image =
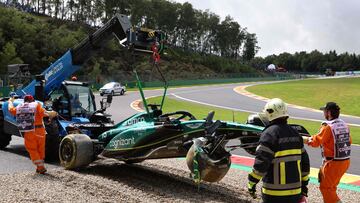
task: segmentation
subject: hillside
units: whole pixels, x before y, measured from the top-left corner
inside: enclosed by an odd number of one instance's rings
[[[8,64],[23,63],[30,64],[32,74],[40,73],[61,56],[70,48],[74,46],[90,33],[94,32],[96,29],[83,23],[77,23],[67,20],[62,20],[41,15],[37,15],[21,12],[13,8],[7,8],[0,6],[0,74],[6,74]],[[168,79],[193,79],[213,77],[227,77],[231,74],[236,73],[258,73],[252,68],[239,62],[239,60],[217,56],[210,54],[199,53],[193,50],[187,51],[183,48],[169,46],[165,54],[162,58],[160,66]],[[128,52],[118,44],[117,40],[110,40],[101,50],[88,60],[88,61],[78,73],[79,77],[87,80],[101,82],[109,80],[134,80],[129,78],[134,67],[140,72],[148,76],[145,80],[156,79],[156,71],[153,76],[148,74],[154,71],[148,56],[139,56],[135,58],[135,64],[132,64],[132,58]]]

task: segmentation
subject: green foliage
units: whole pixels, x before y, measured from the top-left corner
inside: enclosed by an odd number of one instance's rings
[[[232,37],[232,32],[242,35],[246,34],[239,25],[229,17],[222,23],[218,16],[208,11],[195,10],[190,3],[180,4],[162,0],[145,1],[141,0],[131,1],[103,1],[99,0],[94,2],[99,6],[86,13],[88,3],[81,1],[67,1],[64,6],[63,1],[42,2],[46,4],[62,6],[56,10],[51,10],[53,16],[59,19],[46,16],[36,16],[9,8],[0,7],[0,35],[1,55],[0,70],[6,74],[6,66],[11,63],[18,63],[22,62],[30,64],[32,74],[40,73],[72,47],[81,41],[88,34],[96,30],[83,23],[93,23],[99,19],[103,21],[111,17],[118,11],[131,15],[133,23],[139,25],[146,25],[150,27],[162,29],[167,33],[170,44],[166,56],[162,57],[161,67],[169,80],[176,79],[186,79],[205,78],[210,76],[215,77],[228,73],[247,73],[255,71],[241,60],[240,53],[242,44],[244,39],[236,37],[231,39],[224,40],[216,36],[220,34],[225,36]],[[110,41],[89,60],[77,74],[88,76],[85,80],[95,81],[120,80],[129,80],[129,72],[134,68],[144,72],[153,70],[149,58],[142,56],[137,57],[133,66],[132,59],[129,53],[118,44],[116,39]],[[76,22],[61,20],[63,9],[67,6],[68,11],[67,18],[79,21]],[[220,22],[225,31],[219,32]],[[159,79],[149,75],[148,80]],[[75,12],[83,8],[84,14]],[[47,6],[45,14],[50,14]],[[43,9],[34,9],[42,13]],[[97,78],[93,75],[102,75]],[[87,75],[92,72],[93,76]],[[217,55],[227,56],[226,58]]]
[[[163,30],[167,35],[169,45],[182,48],[187,51],[191,50],[209,54],[213,54],[234,59],[243,60],[241,59],[249,60],[253,58],[258,50],[256,37],[254,33],[249,33],[228,15],[221,23],[219,16],[207,10],[205,11],[194,9],[191,3],[186,2],[182,4],[166,0],[65,0],[44,0],[39,3],[39,1],[19,1],[17,8],[31,7],[38,14],[42,14],[59,19],[85,23],[89,25],[95,25],[99,26],[101,22],[105,22],[117,13],[121,13],[131,16],[131,20],[134,25]],[[15,30],[21,30],[21,25],[18,21],[19,19],[13,18],[14,25],[20,26]],[[6,4],[7,0],[0,0]]]
[[[1,53],[0,51],[0,71],[2,74],[6,73],[7,69],[7,64],[10,64],[23,63],[22,59],[18,57],[17,58],[16,47],[15,43],[9,42],[5,44]]]
[[[72,29],[64,22],[60,22],[55,23],[48,18],[38,18],[34,16],[11,9],[0,7],[0,45],[2,45],[0,51],[0,67],[1,73],[6,73],[6,68],[8,64],[19,63],[30,63],[31,71],[34,74],[41,72],[73,46],[81,39],[85,36],[85,31],[77,26],[76,29]]]
[[[216,55],[232,59],[228,62],[224,63],[222,59],[206,65],[212,70],[229,72],[233,71],[252,71],[249,66],[258,69],[261,73],[270,63],[294,72],[319,72],[324,73],[327,68],[337,71],[360,70],[360,55],[345,53],[339,54],[334,51],[323,53],[316,50],[309,53],[303,52],[297,52],[293,54],[285,53],[264,57],[254,57],[259,49],[256,35],[249,32],[229,16],[222,21],[218,15],[207,10],[203,11],[195,9],[190,3],[186,2],[182,4],[166,0],[46,0],[36,1],[16,1],[19,7],[31,7],[36,14],[44,14],[37,18],[17,12],[13,9],[4,9],[0,6],[0,47],[4,47],[7,42],[15,43],[18,57],[24,61],[36,67],[33,71],[37,72],[48,66],[51,58],[56,59],[68,49],[81,40],[83,36],[95,30],[87,25],[96,26],[107,21],[116,13],[122,13],[130,16],[133,25],[163,30],[167,36],[167,44],[170,49],[181,49],[188,54],[181,54],[184,58],[169,57],[181,61],[191,62],[193,66],[204,65],[203,61],[214,61]],[[119,59],[124,55],[115,53],[114,47],[109,48],[105,47],[106,52],[122,67],[129,62],[124,63]],[[213,55],[211,59],[207,60],[209,55]],[[0,0],[5,4],[8,0]],[[103,71],[104,64],[100,66]],[[31,51],[25,51],[26,47]],[[116,47],[116,51],[121,50]]]
[[[276,55],[271,55],[264,58],[258,57],[253,59],[249,62],[259,69],[264,69],[270,64],[274,64],[280,67],[285,67],[288,71],[297,72],[313,72],[325,74],[326,69],[331,69],[334,71],[343,71],[360,70],[360,55],[350,54],[346,52],[338,55],[335,50],[327,53],[322,53],[317,50],[315,50],[309,53],[304,52],[296,52],[295,54],[283,53]]]

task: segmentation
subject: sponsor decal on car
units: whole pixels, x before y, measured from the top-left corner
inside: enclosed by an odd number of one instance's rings
[[[135,143],[135,138],[133,137],[129,138],[121,138],[116,140],[112,140],[109,144],[110,144],[110,147],[117,149],[117,148],[121,148],[123,146],[134,145]]]
[[[137,117],[139,118],[135,118],[130,120],[126,122],[125,126],[130,126],[141,122],[145,122],[145,118],[143,117]]]

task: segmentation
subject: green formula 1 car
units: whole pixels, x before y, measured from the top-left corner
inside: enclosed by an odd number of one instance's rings
[[[141,162],[147,159],[154,159],[186,157],[189,169],[193,172],[199,171],[202,181],[215,182],[221,180],[225,175],[231,166],[230,151],[226,146],[229,140],[234,139],[240,140],[241,144],[236,147],[243,147],[249,154],[254,154],[259,140],[260,134],[264,128],[264,124],[260,121],[244,124],[232,122],[218,121],[213,121],[214,112],[211,112],[206,119],[197,119],[190,112],[184,111],[163,114],[161,109],[163,105],[167,87],[166,85],[161,105],[157,105],[147,104],[138,78],[138,83],[146,112],[140,112],[114,126],[114,128],[103,133],[96,139],[91,139],[87,136],[82,134],[72,134],[65,137],[61,142],[59,152],[61,164],[67,169],[72,169],[85,166],[89,164],[99,156],[118,159],[127,163],[136,163]]]

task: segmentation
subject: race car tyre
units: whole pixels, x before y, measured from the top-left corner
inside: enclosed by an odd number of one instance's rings
[[[3,113],[0,109],[0,148],[1,150],[5,148],[7,146],[8,146],[11,140],[11,135],[4,132],[4,120]]]
[[[60,163],[64,168],[68,169],[72,169],[84,167],[91,163],[94,159],[94,151],[93,144],[91,140],[87,135],[83,134],[71,134],[69,135],[68,135],[61,141],[59,149],[59,153]]]
[[[47,162],[56,161],[59,159],[59,146],[61,138],[59,136],[59,125],[57,119],[52,119],[52,120],[46,123],[45,126],[47,134],[46,136],[45,151],[45,159]]]

